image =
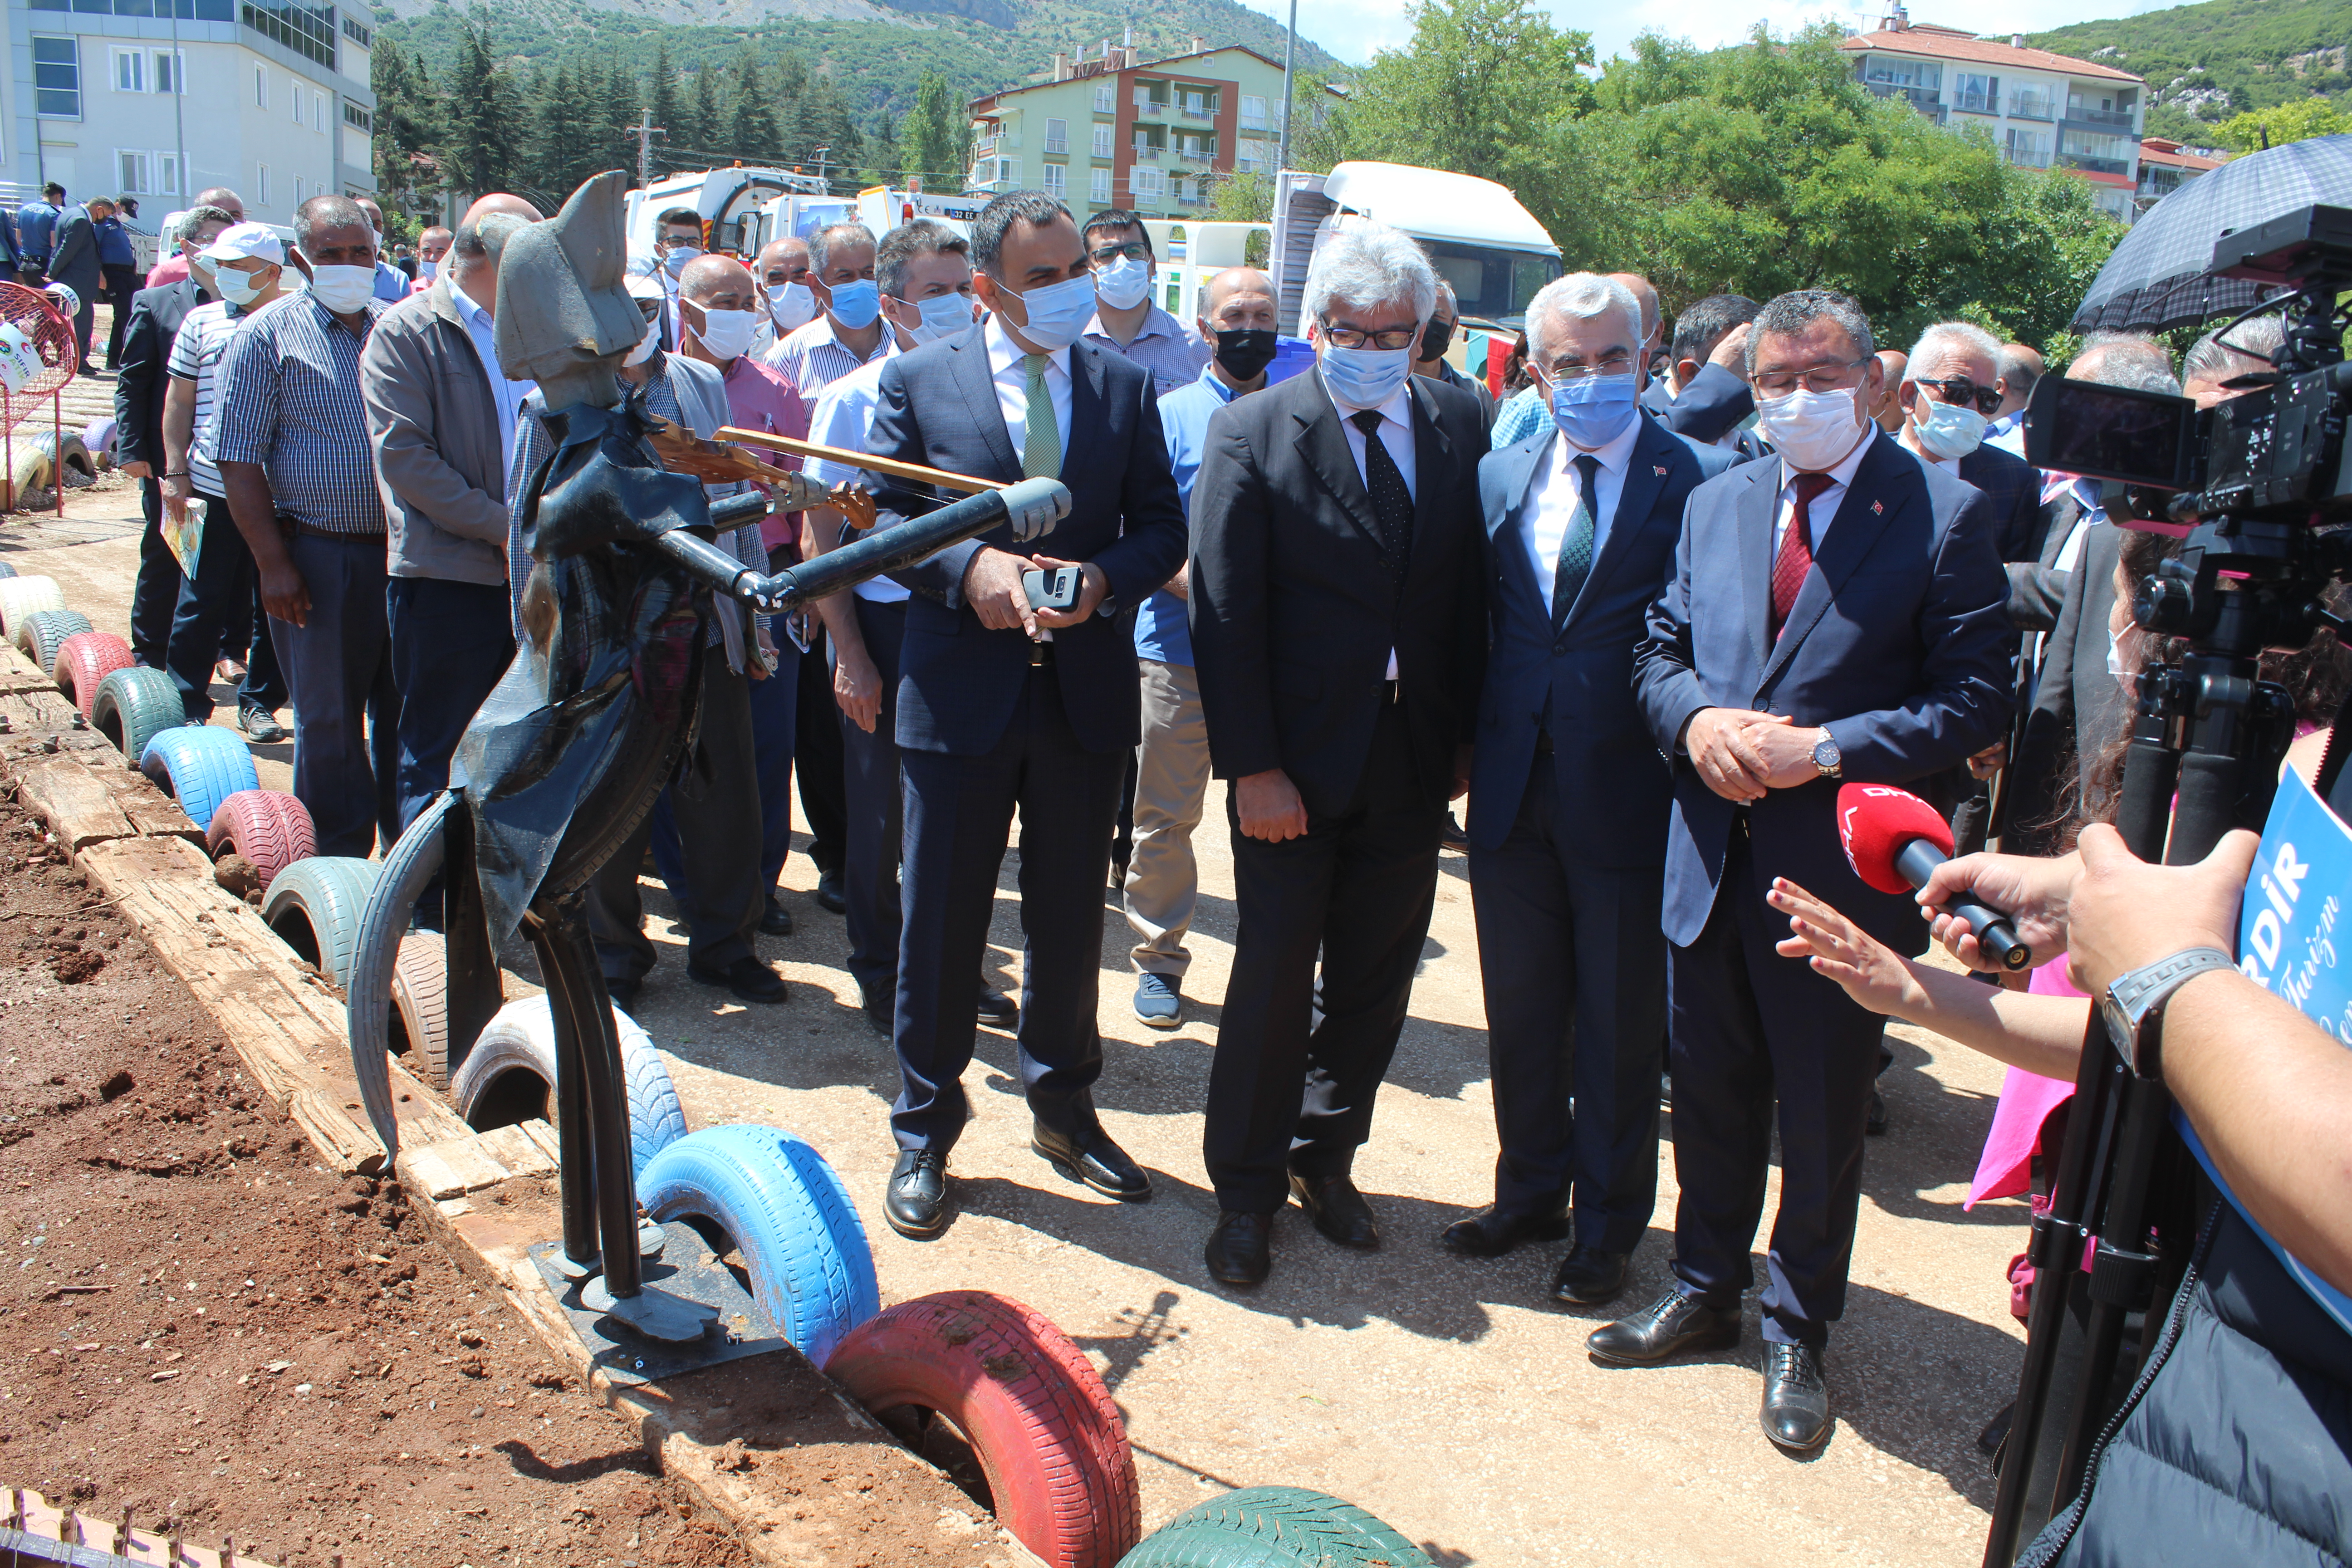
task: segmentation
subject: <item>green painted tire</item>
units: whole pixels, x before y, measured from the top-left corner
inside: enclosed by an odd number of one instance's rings
[[[1399,1532],[1362,1509],[1327,1495],[1298,1488],[1261,1487],[1243,1489],[1196,1505],[1154,1532],[1121,1559],[1117,1568],[1433,1568],[1429,1557]]]

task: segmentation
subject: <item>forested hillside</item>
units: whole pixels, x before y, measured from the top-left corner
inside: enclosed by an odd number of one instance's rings
[[[2060,53],[2098,60],[2145,77],[2150,89],[2147,132],[2193,144],[2212,141],[2211,125],[2237,114],[2315,96],[2336,100],[2352,88],[2345,50],[2352,44],[2352,0],[2207,0],[2201,3],[2105,21],[2089,22],[2029,36],[2029,43]]]

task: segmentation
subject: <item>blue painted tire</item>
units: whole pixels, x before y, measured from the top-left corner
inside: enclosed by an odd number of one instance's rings
[[[289,866],[271,881],[265,896],[263,917],[271,929],[301,957],[313,963],[331,984],[346,984],[358,939],[362,911],[379,868],[373,862],[352,858],[314,856]]]
[[[499,1010],[450,1077],[449,1096],[460,1117],[478,1131],[533,1118],[557,1122],[556,1065],[551,1009],[545,994],[511,1001]],[[617,1007],[613,1014],[619,1039],[629,1111],[633,1176],[638,1176],[660,1151],[687,1135],[686,1120],[675,1085],[648,1033]],[[538,1081],[518,1085],[511,1079],[518,1073]]]
[[[140,756],[141,770],[164,792],[173,796],[196,827],[208,831],[219,806],[236,793],[260,788],[251,752],[241,734],[228,729],[206,725],[184,724],[156,732]]]
[[[0,563],[0,579],[14,578],[18,574],[14,566],[4,563]]]
[[[68,637],[94,630],[86,614],[68,609],[34,611],[21,618],[14,637],[15,645],[47,675],[54,679],[57,672],[58,650]]]
[[[821,1367],[845,1334],[879,1311],[878,1287],[866,1232],[838,1175],[812,1146],[787,1131],[760,1125],[736,1124],[705,1129],[670,1144],[648,1163],[638,1180],[638,1197],[656,1222],[694,1216],[713,1223],[733,1240],[751,1279],[754,1298],[786,1339]]]
[[[1401,1533],[1361,1508],[1318,1492],[1286,1486],[1243,1489],[1197,1504],[1152,1533],[1119,1561],[1118,1568],[1433,1568],[1430,1558]]]
[[[187,724],[183,697],[170,677],[160,669],[135,666],[111,671],[101,679],[90,709],[90,724],[124,754],[126,766],[137,767],[153,736],[166,730]]]

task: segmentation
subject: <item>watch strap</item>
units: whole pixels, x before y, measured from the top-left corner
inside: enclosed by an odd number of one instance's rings
[[[2229,953],[2214,947],[2197,947],[2179,952],[2119,976],[2109,984],[2102,1007],[2114,1045],[2138,1078],[2160,1080],[2160,1034],[2158,1028],[2163,1005],[2172,993],[2190,978],[2214,969],[2236,969],[2236,962]]]

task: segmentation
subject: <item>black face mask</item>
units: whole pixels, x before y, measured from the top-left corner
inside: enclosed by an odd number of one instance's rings
[[[1252,380],[1261,374],[1276,356],[1277,334],[1274,331],[1258,329],[1234,329],[1216,331],[1215,360],[1229,374],[1240,381]]]
[[[1419,363],[1429,363],[1440,359],[1450,346],[1457,323],[1433,320],[1423,327],[1415,358]]]

